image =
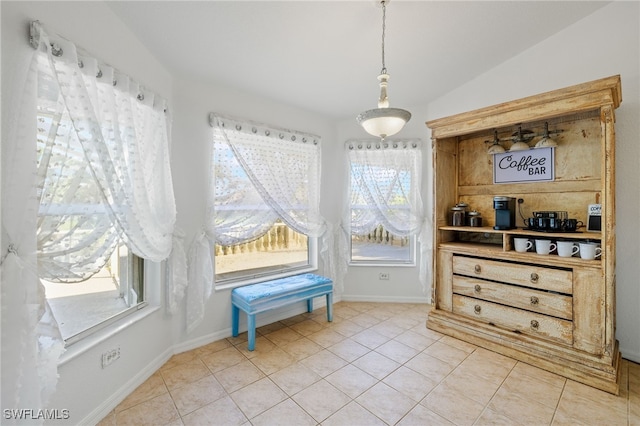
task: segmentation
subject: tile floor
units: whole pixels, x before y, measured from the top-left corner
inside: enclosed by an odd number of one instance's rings
[[[246,350],[246,335],[221,340],[174,356],[151,377],[115,408],[99,425],[350,425],[552,425],[640,425],[640,364],[623,360],[621,391],[617,397],[506,357],[430,330],[425,327],[426,305],[340,302],[334,306],[334,322],[327,323],[324,308],[259,328],[254,353]]]

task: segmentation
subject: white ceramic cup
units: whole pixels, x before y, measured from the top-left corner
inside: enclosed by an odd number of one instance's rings
[[[596,243],[580,243],[579,246],[580,256],[582,259],[591,260],[601,256],[602,251],[600,247],[598,247]]]
[[[560,257],[570,257],[578,253],[580,249],[574,242],[568,241],[557,241],[557,252]]]
[[[536,252],[539,254],[543,255],[547,255],[551,252],[556,249],[556,244],[551,242],[550,240],[535,239]]]
[[[519,252],[525,252],[532,248],[533,244],[529,239],[525,238],[514,238],[514,246],[516,251]]]

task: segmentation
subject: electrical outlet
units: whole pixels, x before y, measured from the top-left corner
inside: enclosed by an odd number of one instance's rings
[[[115,361],[120,358],[120,347],[118,347],[107,351],[102,354],[102,368],[105,368],[111,364]]]
[[[380,273],[379,276],[379,280],[389,280],[389,273]]]

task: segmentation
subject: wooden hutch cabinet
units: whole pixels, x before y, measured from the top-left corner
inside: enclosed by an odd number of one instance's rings
[[[430,328],[614,394],[619,392],[620,355],[615,335],[615,152],[614,111],[621,103],[621,85],[619,75],[427,122],[432,132],[434,185],[434,249],[433,302],[426,325]],[[532,149],[544,131],[546,125],[557,145],[552,151],[556,173],[552,180],[537,182],[494,183],[494,156],[486,152],[495,138],[508,151],[518,136],[525,134]],[[594,231],[581,227],[575,232],[542,232],[526,226],[525,219],[537,212],[557,211],[586,224],[588,205],[601,204],[601,230]],[[534,239],[599,243],[602,255],[593,260],[584,260],[580,256],[560,257],[554,252],[547,255],[513,250],[516,237]],[[494,199],[497,195],[515,198],[515,228],[495,230]],[[450,217],[451,207],[463,202],[481,214],[483,227],[453,226]]]

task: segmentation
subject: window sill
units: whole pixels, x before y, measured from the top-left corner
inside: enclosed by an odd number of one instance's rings
[[[315,266],[312,265],[307,267],[303,267],[299,269],[288,270],[283,272],[270,274],[251,278],[240,279],[232,281],[222,282],[219,284],[215,284],[215,291],[221,291],[235,288],[251,284],[268,281],[280,278],[288,277],[305,273],[314,272],[319,269]]]
[[[154,306],[148,305],[114,323],[78,341],[67,347],[65,351],[59,359],[58,366],[62,366],[103,342],[114,336],[137,322],[149,316],[161,308],[158,306]]]

